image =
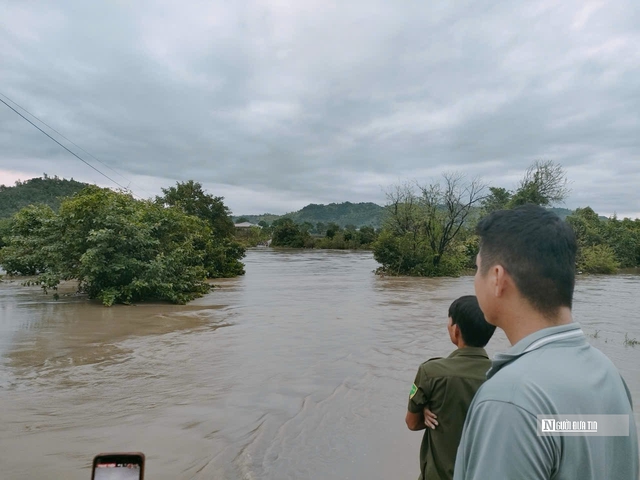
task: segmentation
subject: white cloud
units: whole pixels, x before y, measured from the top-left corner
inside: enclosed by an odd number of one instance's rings
[[[589,2],[585,3],[582,9],[577,12],[572,23],[571,28],[575,30],[581,30],[585,27],[589,20],[599,9],[605,5],[605,2],[601,2]]]

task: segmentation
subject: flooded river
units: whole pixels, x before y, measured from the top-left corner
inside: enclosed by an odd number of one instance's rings
[[[418,364],[433,356],[447,355],[452,349],[445,327],[447,307],[456,296],[473,293],[473,278],[444,279],[380,278],[371,273],[377,266],[371,254],[327,251],[278,252],[265,249],[248,252],[245,277],[217,281],[218,289],[187,306],[147,305],[103,307],[80,297],[64,296],[56,302],[35,288],[22,287],[17,283],[0,283],[0,477],[4,479],[89,479],[91,456],[102,451],[144,451],[147,456],[147,479],[412,479],[418,476],[418,454],[422,432],[409,432],[404,424],[408,395]],[[634,396],[634,411],[640,412],[640,346],[624,346],[624,337],[640,339],[640,276],[622,275],[609,277],[583,277],[578,280],[574,313],[593,344],[605,352],[622,372]],[[505,336],[498,331],[487,348],[491,354],[509,348]]]

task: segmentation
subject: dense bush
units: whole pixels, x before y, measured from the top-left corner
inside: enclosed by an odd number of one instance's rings
[[[187,214],[178,207],[165,207],[149,201],[138,201],[128,194],[91,186],[62,202],[58,215],[47,207],[32,206],[22,210],[14,216],[12,233],[9,237],[7,245],[0,250],[0,264],[11,274],[31,275],[39,274],[38,282],[45,288],[55,288],[61,280],[78,279],[80,290],[108,305],[151,299],[165,300],[182,304],[207,292],[210,288],[205,278],[233,276],[245,273],[240,259],[244,256],[244,249],[229,238],[216,236],[207,220]]]
[[[614,273],[618,269],[619,265],[615,257],[615,253],[612,248],[607,245],[595,245],[581,248],[578,259],[577,266],[578,270],[585,273],[602,274],[609,274]]]
[[[299,225],[298,225],[288,218],[284,218],[278,220],[273,223],[272,241],[271,245],[275,247],[304,248],[310,239],[310,235],[306,230],[302,230]]]
[[[383,230],[374,245],[374,259],[382,265],[377,272],[393,275],[426,276],[458,276],[468,265],[469,261],[465,245],[457,242],[450,244],[441,259],[436,259],[433,251],[427,243],[409,233],[401,237],[387,230]]]
[[[608,219],[601,219],[590,207],[577,209],[567,220],[576,234],[581,253],[578,262],[578,268],[585,272],[594,273],[614,273],[618,268],[635,267],[640,265],[640,220],[631,220],[627,218],[619,221],[615,215]]]

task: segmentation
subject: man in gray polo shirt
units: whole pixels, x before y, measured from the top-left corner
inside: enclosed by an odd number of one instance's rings
[[[579,325],[573,322],[571,311],[575,277],[576,239],[571,227],[548,210],[531,205],[495,212],[478,223],[480,242],[475,283],[476,296],[488,322],[502,328],[513,347],[505,353],[497,355],[487,375],[488,379],[478,391],[469,409],[457,454],[454,475],[455,480],[549,479],[560,480],[639,480],[638,440],[630,392],[618,371],[607,357],[588,343]],[[594,415],[622,415],[629,428],[622,436],[596,436],[590,433],[573,436],[539,434],[537,415],[580,415],[587,420]],[[608,426],[599,421],[599,429]]]

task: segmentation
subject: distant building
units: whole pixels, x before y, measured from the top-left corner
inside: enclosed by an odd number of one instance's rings
[[[235,228],[240,229],[248,229],[252,227],[254,227],[263,228],[259,225],[250,223],[251,222],[241,222],[243,223],[238,223],[234,224]]]

